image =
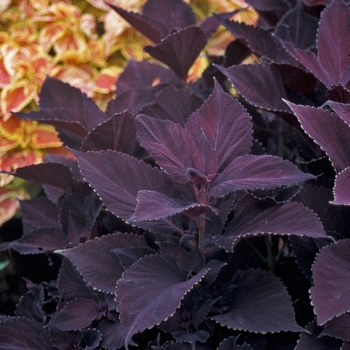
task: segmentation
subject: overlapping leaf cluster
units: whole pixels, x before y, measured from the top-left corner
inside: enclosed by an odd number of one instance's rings
[[[179,0],[148,0],[139,14],[112,5],[114,10],[152,42],[143,50],[165,65],[131,60],[117,81],[116,96],[103,111],[88,96],[77,89],[52,77],[46,77],[39,95],[39,111],[15,114],[20,118],[52,124],[78,161],[51,155],[43,164],[19,168],[14,175],[43,185],[45,196],[21,202],[24,232],[21,238],[0,244],[1,251],[13,250],[23,254],[59,255],[62,260],[57,278],[49,283],[26,282],[28,291],[18,304],[15,316],[0,316],[0,344],[18,347],[21,341],[29,348],[57,349],[82,348],[127,349],[136,346],[149,349],[231,349],[280,348],[312,349],[349,347],[350,340],[346,331],[348,323],[349,219],[347,135],[349,93],[349,8],[340,0],[330,2],[248,1],[260,14],[257,26],[248,25],[231,18],[236,13],[217,13],[199,22],[187,4]],[[208,57],[211,64],[195,82],[188,78],[195,61],[220,24],[235,36],[222,56]],[[248,56],[258,64],[243,64]],[[55,304],[55,310],[48,311],[47,304]]]

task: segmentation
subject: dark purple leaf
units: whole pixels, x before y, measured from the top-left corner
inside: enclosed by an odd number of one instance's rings
[[[215,86],[214,91],[199,109],[191,115],[185,127],[187,131],[191,136],[197,146],[200,144],[202,136],[201,129],[209,141],[213,149],[218,160],[219,171],[221,171],[234,159],[240,156],[250,153],[250,149],[252,144],[252,126],[249,115],[242,105],[225,92],[215,80]]]
[[[309,106],[296,105],[286,101],[286,102],[296,115],[305,131],[328,155],[336,171],[338,172],[350,166],[350,155],[345,146],[350,143],[350,127],[336,114],[322,108],[316,108]]]
[[[172,332],[172,335],[177,342],[191,343],[193,348],[194,347],[197,341],[204,343],[209,339],[210,333],[204,330],[201,330],[193,332],[188,332],[184,330],[180,330],[178,331]]]
[[[324,329],[320,335],[324,337],[324,335],[342,339],[345,340],[350,341],[350,315],[348,314],[343,314],[338,317],[336,317],[329,321],[324,325]]]
[[[14,318],[0,323],[0,348],[5,350],[53,350],[47,328],[45,328],[36,322],[32,320],[24,318]]]
[[[341,84],[337,84],[337,85],[330,86],[332,87],[327,91],[327,96],[329,100],[331,100],[343,103],[349,104],[350,102],[350,91],[342,85]]]
[[[38,228],[49,227],[60,228],[59,219],[59,212],[57,206],[48,199],[44,197],[42,197],[31,200],[20,201],[21,212],[24,223],[30,223],[34,227]]]
[[[111,117],[116,113],[120,114],[125,112],[127,109],[133,116],[143,108],[147,106],[155,103],[159,95],[162,91],[165,85],[157,85],[151,88],[143,88],[130,90],[118,95],[115,99],[110,101],[107,107],[106,114]]]
[[[321,223],[316,215],[308,208],[297,202],[291,202],[285,204],[269,207],[265,207],[258,203],[250,205],[238,212],[225,231],[224,236],[215,236],[213,239],[218,245],[223,247],[228,251],[232,250],[234,245],[239,238],[252,236],[273,234],[276,235],[289,235],[306,236],[316,238],[329,238],[324,231]]]
[[[333,190],[334,192],[334,201],[332,201],[332,204],[341,205],[350,205],[350,168],[347,168],[338,174],[335,181],[335,185]]]
[[[59,163],[41,163],[27,166],[17,169],[15,175],[29,181],[48,185],[71,192],[79,186],[78,182],[73,176],[72,171],[66,165]]]
[[[308,14],[301,3],[298,3],[296,6],[286,13],[278,23],[274,34],[283,40],[292,43],[296,47],[302,49],[306,49],[315,45],[316,41],[316,37],[318,26],[318,22],[316,18]]]
[[[257,107],[269,110],[276,111],[291,112],[282,100],[287,98],[281,77],[278,70],[275,66],[271,66],[259,64],[255,64],[253,65],[247,65],[233,66],[226,68],[216,65],[215,65],[223,74],[227,76],[229,80],[237,91],[251,104]]]
[[[340,0],[335,0],[323,11],[320,19],[317,44],[318,50],[318,55],[310,51],[304,51],[294,47],[290,42],[283,42],[283,45],[290,54],[299,61],[320,80],[328,87],[335,84],[341,83],[345,86],[350,79],[350,58],[349,54],[350,50],[350,43],[349,39],[350,35],[349,29],[350,25],[350,9]]]
[[[210,318],[214,320],[222,325],[232,329],[259,333],[289,331],[294,332],[300,332],[305,330],[295,322],[293,305],[286,288],[280,280],[280,279],[268,272],[256,269],[241,271],[237,271],[233,277],[232,283],[237,286],[232,293],[233,298],[229,310],[219,315]]]
[[[79,348],[82,339],[79,331],[62,331],[56,328],[49,328],[50,333],[50,337],[52,341],[52,345],[53,345],[55,349],[62,350],[72,349]]]
[[[60,292],[60,296],[66,301],[74,300],[76,298],[80,298],[93,299],[97,301],[97,296],[96,292],[83,281],[82,277],[68,259],[64,259],[58,276],[57,282],[58,288]]]
[[[107,235],[88,241],[85,243],[68,250],[58,251],[71,261],[88,285],[96,289],[102,290],[107,293],[114,293],[115,289],[116,283],[121,276],[124,270],[121,266],[115,254],[111,253],[111,250],[119,247],[122,248],[146,246],[146,244],[143,237],[130,234],[120,234]]]
[[[215,197],[222,197],[231,192],[239,190],[269,189],[278,187],[291,185],[314,178],[313,175],[301,172],[294,164],[279,157],[267,155],[258,156],[250,155],[246,155],[234,159],[228,166],[219,176],[215,178],[210,187],[209,193]]]
[[[61,249],[66,247],[70,244],[67,236],[61,229],[48,227],[49,228],[41,228],[34,230],[15,241],[11,242],[11,247],[22,254],[39,254],[44,253],[51,252],[57,249]]]
[[[350,104],[341,103],[332,101],[328,101],[324,104],[330,106],[338,115],[339,116],[350,126]]]
[[[313,271],[314,285],[310,290],[312,302],[317,319],[317,324],[322,325],[333,318],[349,311],[350,307],[348,302],[350,295],[350,264],[348,254],[350,247],[350,240],[343,240],[327,246],[320,251],[313,266]]]
[[[79,332],[81,333],[82,339],[86,345],[85,348],[85,350],[93,350],[97,349],[102,337],[101,333],[97,330],[95,329],[86,329]]]
[[[126,335],[126,331],[119,320],[115,321],[106,320],[102,320],[98,325],[98,329],[102,334],[102,341],[100,345],[105,349],[121,349],[124,344]]]
[[[192,278],[187,279],[188,272],[180,266],[174,258],[157,254],[144,257],[125,271],[122,278],[118,282],[116,292],[116,299],[121,320],[124,326],[128,331],[125,342],[126,348],[133,335],[148,328],[150,328],[171,316],[180,305],[183,297],[190,290],[203,278],[209,269],[203,269]]]
[[[141,112],[147,115],[156,119],[165,120],[170,120],[183,126],[184,126],[189,116],[201,106],[203,102],[200,98],[193,94],[192,95],[186,90],[177,90],[170,86],[164,88],[157,98],[157,100],[154,104],[144,107]]]
[[[178,31],[186,27],[196,24],[195,16],[190,6],[181,0],[148,0],[145,4],[142,9],[142,14],[159,22],[165,27],[168,31],[166,35],[174,31]],[[162,38],[165,36],[163,34]]]
[[[155,191],[147,190],[140,190],[137,197],[138,205],[137,203],[135,214],[128,220],[132,223],[142,221],[162,219],[180,213],[187,213],[187,211],[190,215],[193,210],[196,210],[197,216],[200,213],[210,212],[211,211],[217,214],[218,212],[216,209],[209,206],[196,203],[186,203],[185,201],[168,197],[161,193]]]
[[[71,86],[55,78],[47,77],[42,86],[39,95],[39,105],[41,110],[52,109],[70,109],[76,113],[72,114],[80,119],[73,119],[66,117],[62,120],[66,120],[79,123],[88,130],[91,130],[99,124],[106,120],[106,116],[97,106],[94,101],[90,99],[82,92],[77,88]],[[52,115],[53,119],[58,119],[53,115]]]
[[[168,66],[183,80],[186,80],[188,71],[206,44],[207,39],[204,33],[197,27],[191,26],[169,35],[162,40],[157,46],[147,46],[143,49],[152,56]]]
[[[90,299],[81,298],[70,301],[66,304],[63,307],[53,318],[50,322],[49,326],[57,328],[61,330],[79,330],[86,327],[90,325],[92,321],[100,319],[104,313],[105,310],[101,309],[100,305],[94,300]]]
[[[156,20],[147,16],[133,12],[129,12],[119,7],[110,4],[111,8],[114,10],[123,18],[133,27],[153,42],[157,43],[161,41],[163,37],[164,37],[168,34],[168,30],[163,24]]]
[[[173,71],[167,68],[157,64],[146,61],[137,62],[139,61],[130,60],[124,70],[120,75],[116,84],[117,90],[117,94],[120,95],[128,91],[148,88],[148,89],[158,84],[168,84],[172,85],[176,87],[179,86],[179,87],[183,84],[181,80],[175,75]]]
[[[131,266],[131,265],[144,256],[152,254],[155,252],[154,249],[144,246],[140,246],[142,247],[121,248],[117,248],[111,249],[111,253],[115,254],[117,257],[121,266],[125,270]]]
[[[239,23],[234,21],[226,20],[222,19],[218,16],[223,25],[238,39],[243,40],[252,51],[260,56],[265,56],[269,58],[273,61],[280,64],[288,64],[297,66],[298,64],[284,49],[282,45],[277,38],[272,35],[272,33],[267,30],[262,29],[258,27],[249,26],[244,23]]]
[[[156,120],[145,115],[138,115],[135,120],[137,131],[137,137],[140,143],[156,160],[163,170],[171,175],[177,182],[182,183],[190,182],[190,178],[187,174],[187,169],[193,167],[193,156],[195,149],[191,136],[185,129],[178,124],[167,120]]]
[[[31,282],[27,281],[27,286],[28,290],[26,294],[21,298],[17,305],[17,308],[15,313],[17,317],[25,317],[29,319],[35,320],[37,322],[41,324],[45,321],[45,314],[43,310],[44,296],[44,291],[42,286],[38,286],[31,283]]]
[[[236,344],[237,337],[229,336],[231,337],[227,338],[223,341],[222,341],[217,349],[218,350],[252,350],[252,348],[247,344],[245,344],[241,346]]]
[[[265,12],[272,11],[276,9],[286,9],[288,4],[288,2],[284,0],[246,0],[246,3],[253,7],[254,9],[258,11]]]
[[[170,177],[157,168],[153,168],[142,161],[119,152],[107,150],[107,151],[80,153],[77,156],[79,165],[83,174],[86,179],[101,197],[108,209],[123,219],[128,220],[134,213],[137,203],[137,195],[139,190],[155,190],[173,198],[180,196],[179,191],[175,186]]]
[[[91,131],[87,136],[82,145],[82,151],[93,151],[106,150],[110,149],[133,155],[136,148],[136,130],[134,124],[134,119],[130,112],[126,111],[121,114],[117,114]]]
[[[308,333],[302,333],[294,350],[302,350],[306,349],[311,350],[336,350],[341,349],[342,340],[341,340],[326,336],[321,336],[322,328],[317,326],[316,322],[313,322],[306,326]]]
[[[67,232],[69,240],[71,244],[79,244],[82,238],[89,239],[91,234],[91,230],[102,207],[102,203],[98,196],[93,192],[83,192],[82,191],[72,194],[67,194],[61,204],[61,222],[63,230]]]

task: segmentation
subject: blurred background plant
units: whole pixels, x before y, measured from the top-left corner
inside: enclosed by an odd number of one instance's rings
[[[14,171],[19,167],[42,162],[48,153],[72,157],[70,153],[63,147],[53,127],[35,122],[20,119],[10,112],[25,112],[38,109],[40,88],[47,75],[57,78],[80,89],[92,98],[102,110],[115,95],[115,83],[129,59],[140,60],[151,59],[141,48],[151,43],[135,30],[102,0],[1,0],[0,5],[0,170],[9,172]],[[10,219],[19,211],[19,200],[26,199],[39,190],[22,180],[14,179],[12,175],[2,174],[0,178],[0,225]],[[249,8],[243,0],[187,0],[193,9],[199,22],[213,13],[227,12],[239,9],[245,9],[234,18],[250,24],[255,24],[257,14]],[[222,56],[228,44],[234,37],[220,25],[219,30],[213,35],[205,49],[191,69],[188,80],[195,81],[209,65],[207,56]],[[130,11],[139,12],[145,0],[109,0],[108,2]]]

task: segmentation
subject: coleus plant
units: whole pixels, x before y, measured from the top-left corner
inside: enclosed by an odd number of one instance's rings
[[[327,101],[327,96],[347,96],[346,86],[324,88],[318,78],[298,64],[298,60],[282,48],[293,45],[303,26],[295,28],[291,23],[300,23],[313,29],[319,23],[319,31],[332,27],[332,14],[348,10],[340,0],[326,7],[319,22],[319,9],[290,3],[279,5],[254,3],[261,15],[261,28],[251,28],[227,20],[228,15],[213,16],[208,23],[215,27],[221,21],[231,32],[236,25],[242,32],[227,50],[225,61],[237,64],[251,51],[266,63],[249,66],[218,66],[246,101],[233,99],[215,79],[207,85],[210,70],[196,83],[187,85],[188,56],[168,54],[184,47],[198,51],[196,45],[189,47],[188,37],[199,35],[204,38],[185,4],[178,1],[164,1],[174,16],[174,21],[161,21],[167,28],[166,34],[159,30],[156,0],[150,0],[143,13],[147,18],[124,14],[142,26],[154,17],[152,26],[159,37],[160,46],[173,47],[163,55],[171,70],[153,63],[131,61],[117,83],[117,96],[103,112],[80,91],[52,78],[47,78],[40,93],[40,110],[18,116],[28,119],[44,121],[56,126],[61,138],[76,156],[78,162],[51,156],[45,163],[17,169],[16,175],[31,181],[42,183],[46,196],[21,203],[24,233],[20,239],[0,244],[2,251],[12,249],[24,254],[45,254],[63,256],[56,281],[36,283],[26,280],[28,291],[17,306],[15,317],[1,316],[0,331],[0,346],[52,349],[94,348],[119,349],[135,346],[151,349],[212,349],[303,348],[318,349],[321,345],[336,349],[348,346],[348,336],[342,327],[348,323],[347,284],[334,281],[334,276],[344,281],[348,272],[347,208],[329,205],[332,195],[329,188],[333,174],[322,149],[326,151],[339,174],[347,165],[344,151],[337,159],[339,144],[334,141],[334,134],[317,136],[309,130],[317,129],[317,123],[308,121],[319,109],[297,105],[309,102],[319,107]],[[279,127],[294,141],[285,142],[282,154],[295,162],[295,143],[303,160],[304,173],[292,162],[278,157],[273,133],[278,116],[290,124],[291,129],[281,122]],[[252,44],[257,35],[261,46],[281,48],[261,51]],[[346,134],[347,128],[338,127],[336,136]],[[304,123],[299,110],[310,112]],[[282,32],[288,24],[295,35]],[[267,154],[253,136],[266,146]],[[267,56],[281,52],[282,58]],[[331,149],[336,148],[334,158],[325,144]],[[294,81],[285,70],[295,73]],[[182,42],[183,31],[190,33]],[[335,117],[334,128],[341,124]]]

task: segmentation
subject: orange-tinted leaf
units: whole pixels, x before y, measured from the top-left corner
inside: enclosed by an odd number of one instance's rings
[[[102,70],[99,75],[96,81],[95,86],[95,91],[102,93],[108,93],[116,90],[116,82],[118,78],[118,77],[122,70],[118,67],[109,67],[107,68]]]
[[[4,87],[5,86],[10,83],[10,76],[5,67],[3,60],[0,60],[0,88]]]
[[[63,23],[59,23],[55,22],[54,23],[50,23],[46,24],[42,30],[41,30],[39,39],[40,43],[40,44],[45,51],[49,51],[50,49],[57,41],[60,38],[64,35],[66,31],[66,27]]]
[[[38,88],[36,84],[31,83],[26,80],[21,80],[21,81],[5,86],[1,92],[0,100],[1,108],[5,121],[10,117],[10,111],[20,111],[24,107],[30,102],[31,102],[36,95],[38,90]]]
[[[35,129],[32,133],[31,137],[30,146],[34,149],[41,149],[54,147],[58,147],[62,146],[62,142],[59,139],[55,130],[51,125],[39,124],[38,124]]]
[[[75,32],[71,32],[69,31],[59,38],[58,39],[54,45],[54,48],[56,52],[69,51],[74,50],[82,52],[86,52],[87,48],[86,42],[83,36],[79,33]]]
[[[28,149],[18,149],[14,151],[8,153],[4,156],[0,158],[0,170],[12,171],[20,167],[23,167],[28,165],[37,164],[42,162],[44,157],[44,152],[37,150],[33,150],[26,148]]]

